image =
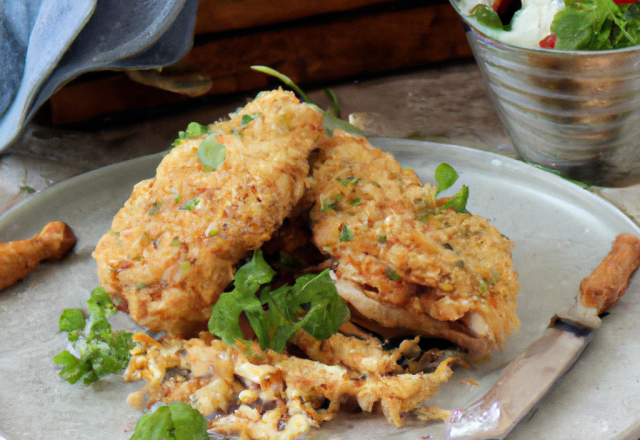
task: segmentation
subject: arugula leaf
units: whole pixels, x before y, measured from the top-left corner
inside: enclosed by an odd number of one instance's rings
[[[458,177],[458,175],[454,168],[449,165],[445,163],[441,163],[435,170],[435,179],[438,187],[436,195],[445,190],[449,188],[454,184]]]
[[[172,402],[168,405],[157,408],[154,412],[143,415],[138,421],[133,435],[129,440],[208,440],[207,428],[208,424],[207,420],[196,410],[187,404],[182,402]]]
[[[564,8],[556,14],[551,25],[551,32],[558,37],[554,49],[569,50],[606,50],[622,48],[640,44],[640,10],[637,4],[617,6],[612,0],[566,0]]]
[[[76,357],[70,352],[65,350],[53,357],[54,363],[64,366],[58,375],[72,384],[81,379],[86,386],[93,383],[101,376],[121,373],[126,367],[130,358],[130,351],[134,346],[130,333],[124,331],[114,332],[106,318],[115,314],[117,310],[113,305],[107,292],[103,288],[99,287],[92,291],[91,297],[87,302],[90,313],[89,319],[85,320],[80,309],[66,309],[62,314],[59,321],[59,330],[68,332],[68,339],[80,357]]]
[[[226,147],[222,144],[216,141],[216,135],[208,135],[201,143],[197,151],[197,155],[202,165],[215,170],[226,160]]]
[[[285,84],[290,87],[303,98],[304,101],[308,103],[312,103],[311,102],[303,91],[287,76],[273,69],[266,66],[251,66],[251,69],[273,76],[281,80]]]
[[[338,118],[340,118],[341,114],[341,109],[336,94],[331,90],[327,88],[323,88],[323,92],[328,99],[329,100],[330,110],[333,115]]]
[[[325,340],[337,332],[339,327],[345,322],[349,315],[348,308],[338,294],[334,284],[329,275],[329,269],[319,274],[309,274],[299,277],[293,286],[283,286],[271,292],[268,288],[263,289],[260,298],[261,307],[247,312],[247,316],[258,337],[259,344],[263,350],[269,348],[280,353],[284,350],[287,340],[294,335],[301,327],[318,340]],[[308,312],[303,316],[305,304],[308,308]]]
[[[252,260],[237,270],[234,285],[234,289],[230,292],[223,293],[213,307],[208,326],[211,333],[217,335],[226,343],[230,345],[235,344],[236,340],[245,341],[238,322],[240,314],[244,311],[249,311],[263,307],[255,295],[261,285],[271,282],[275,272],[264,259],[261,250],[256,250],[253,255]]]
[[[460,191],[442,206],[441,205],[440,210],[446,210],[444,209],[454,208],[457,213],[467,213],[466,206],[469,195],[469,190],[467,186],[463,186]]]
[[[218,301],[213,307],[209,325],[210,332],[218,336],[226,343],[232,345],[237,341],[245,342],[238,323],[240,314],[244,312],[256,334],[261,348],[265,349],[269,348],[279,352],[283,352],[287,341],[298,329],[303,328],[317,339],[324,340],[336,333],[338,329],[347,318],[349,313],[347,307],[338,294],[327,270],[318,275],[309,274],[299,277],[293,286],[283,286],[273,291],[267,286],[262,289],[259,299],[255,296],[261,285],[268,284],[276,273],[264,259],[260,250],[255,250],[251,261],[240,268],[237,272],[233,291],[222,294]]]
[[[364,136],[364,133],[359,129],[348,122],[344,120],[340,119],[336,117],[330,113],[324,111],[314,104],[308,104],[315,109],[323,115],[323,124],[322,124],[325,129],[325,133],[327,137],[331,138],[333,136],[333,132],[337,129],[340,129],[348,133],[353,134],[359,136]]]
[[[273,76],[281,80],[286,85],[290,87],[301,96],[306,103],[324,116],[323,123],[327,137],[331,138],[335,129],[340,129],[346,132],[360,136],[364,135],[362,131],[348,122],[338,118],[331,113],[324,111],[310,101],[304,92],[288,77],[280,73],[275,70],[265,66],[251,66],[251,69]]]

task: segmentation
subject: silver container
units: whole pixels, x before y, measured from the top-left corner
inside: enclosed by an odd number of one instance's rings
[[[503,44],[467,27],[467,37],[501,119],[507,130],[517,151],[523,159],[560,171],[565,176],[588,183],[609,186],[621,186],[640,181],[640,47],[609,51],[563,51],[525,48]]]

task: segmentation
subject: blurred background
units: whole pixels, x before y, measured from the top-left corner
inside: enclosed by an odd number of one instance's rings
[[[451,5],[445,0],[308,0],[284,4],[276,0],[200,0],[197,9],[193,46],[183,59],[160,69],[145,70],[97,71],[81,75],[54,93],[37,112],[18,137],[0,156],[0,213],[34,192],[80,173],[125,160],[165,150],[190,121],[213,122],[246,103],[261,89],[278,87],[279,81],[249,69],[253,65],[267,65],[287,75],[309,93],[310,99],[325,109],[330,104],[321,89],[329,88],[337,95],[342,118],[352,117],[368,136],[386,136],[440,142],[470,147],[516,157],[511,142],[497,115],[470,49],[461,20]],[[621,190],[608,197],[632,214],[640,210]]]

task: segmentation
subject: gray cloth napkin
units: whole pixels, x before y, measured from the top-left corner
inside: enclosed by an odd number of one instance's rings
[[[185,56],[192,44],[198,0],[149,0],[142,2],[127,0],[0,0],[0,151],[4,150],[16,137],[25,123],[56,90],[80,74],[90,71],[112,69],[150,69],[170,64]]]

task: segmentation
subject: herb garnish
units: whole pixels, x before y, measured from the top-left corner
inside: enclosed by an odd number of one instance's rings
[[[202,125],[196,122],[191,122],[187,127],[186,131],[180,131],[178,139],[175,140],[172,145],[174,147],[180,145],[181,141],[186,139],[190,139],[204,134],[210,134],[211,132],[208,126]]]
[[[184,402],[172,402],[165,406],[161,406],[153,412],[143,415],[138,421],[133,435],[129,440],[208,440],[209,437],[207,433],[208,421],[196,410]]]
[[[216,135],[208,135],[201,143],[197,151],[197,155],[202,165],[206,168],[213,170],[217,169],[226,159],[226,147],[222,144],[216,141]]]
[[[98,380],[99,377],[109,374],[120,374],[126,367],[130,358],[129,351],[134,348],[130,333],[123,331],[114,332],[106,319],[118,312],[104,288],[98,287],[91,292],[91,297],[87,302],[90,315],[86,321],[81,309],[65,309],[59,320],[59,330],[68,332],[68,338],[79,357],[66,350],[53,357],[55,363],[64,366],[58,375],[73,385],[81,378],[85,386]]]
[[[298,329],[303,328],[318,340],[325,340],[335,333],[348,317],[349,313],[347,306],[340,297],[327,269],[319,274],[307,274],[298,278],[293,286],[283,286],[273,291],[267,286],[263,286],[259,298],[254,295],[262,286],[271,282],[275,272],[264,259],[261,250],[255,250],[252,259],[237,271],[234,283],[234,290],[222,294],[213,308],[209,324],[210,332],[218,336],[226,343],[232,345],[239,341],[246,344],[238,322],[241,312],[245,313],[258,338],[259,345],[263,350],[269,348],[279,352],[283,352],[287,341]]]
[[[362,178],[346,178],[348,179],[337,178],[336,180],[341,183],[342,186],[346,187],[350,184],[356,185],[361,179]]]
[[[436,197],[441,192],[449,188],[454,184],[458,177],[457,173],[450,165],[443,163],[436,168],[435,174],[435,178],[437,185]],[[469,190],[467,186],[462,186],[461,190],[439,208],[441,210],[454,208],[457,213],[467,213],[466,206],[469,195]],[[427,221],[430,216],[422,216],[425,217],[423,221]]]
[[[303,98],[304,101],[313,108],[324,116],[323,123],[327,137],[331,138],[335,129],[341,129],[346,132],[359,136],[363,136],[363,132],[359,129],[348,122],[338,118],[330,112],[324,111],[310,101],[304,92],[288,77],[280,73],[275,70],[265,66],[251,66],[251,69],[273,76],[281,80],[286,85],[290,87]]]
[[[389,268],[384,271],[384,272],[388,279],[392,281],[396,281],[400,280],[401,277],[399,273],[396,271],[392,269]]]
[[[558,37],[554,49],[567,50],[608,50],[628,47],[640,44],[640,6],[635,4],[616,5],[612,0],[564,0],[565,7],[557,13],[551,25],[551,32]]]
[[[242,116],[241,121],[241,128],[243,128],[256,118],[260,116],[260,114],[259,113],[255,113],[252,115],[248,115],[246,114]]]
[[[340,231],[339,236],[339,240],[342,242],[347,242],[353,239],[354,235],[353,231],[346,225],[344,225]]]
[[[190,200],[181,207],[177,209],[182,210],[192,211],[198,207],[201,203],[201,196],[198,196]]]

